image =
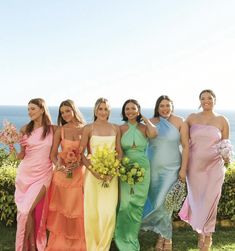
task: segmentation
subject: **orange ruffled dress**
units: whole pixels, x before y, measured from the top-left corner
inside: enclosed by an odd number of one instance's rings
[[[84,170],[84,166],[80,166],[73,170],[73,178],[66,178],[66,173],[59,171],[54,172],[52,181],[50,189],[50,199],[48,216],[47,223],[47,228],[50,232],[48,244],[46,251],[86,251],[86,246],[84,228],[84,209],[83,205],[84,199],[83,186]],[[69,148],[79,148],[80,144],[80,141],[73,141],[64,139],[63,130],[62,131],[62,139],[61,143],[62,151],[65,151]]]

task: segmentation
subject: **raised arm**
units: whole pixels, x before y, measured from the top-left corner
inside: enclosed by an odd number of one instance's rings
[[[153,138],[157,136],[157,131],[155,125],[148,119],[142,115],[143,122],[145,123],[146,127],[146,134],[148,138]]]
[[[25,148],[23,140],[21,140],[20,145],[20,149],[19,153],[16,152],[17,159],[22,160],[24,158],[25,154]],[[25,126],[20,129],[20,133],[22,136],[22,138],[24,134],[25,135],[26,126]],[[16,151],[15,148],[12,150]]]

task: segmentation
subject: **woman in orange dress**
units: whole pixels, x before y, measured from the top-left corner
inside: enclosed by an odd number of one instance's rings
[[[85,123],[82,115],[79,110],[75,108],[75,103],[71,100],[65,100],[60,104],[57,124],[61,127],[56,130],[51,151],[51,159],[55,165],[55,169],[50,188],[50,198],[47,222],[47,228],[50,232],[49,236],[48,245],[45,251],[85,251],[86,247],[84,229],[83,193],[83,186],[84,168],[80,160],[80,143],[83,127]],[[61,148],[62,152],[58,153],[59,145]]]

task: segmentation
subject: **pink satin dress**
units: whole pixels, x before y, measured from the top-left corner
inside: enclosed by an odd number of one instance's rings
[[[198,233],[207,234],[211,233],[215,231],[216,218],[218,205],[221,194],[221,191],[225,173],[224,163],[221,157],[216,150],[216,145],[221,139],[221,131],[216,127],[209,125],[195,124],[190,127],[190,158],[188,168],[187,181],[188,191],[188,195],[179,214],[180,218],[190,224],[194,230],[198,232]]]
[[[49,209],[47,221],[47,228],[50,232],[49,236],[48,245],[45,251],[86,251],[86,246],[84,228],[84,195],[83,186],[84,174],[85,170],[83,164],[73,170],[73,174],[71,178],[66,177],[66,173],[59,171],[54,171],[49,193],[50,200],[49,205]],[[62,139],[61,143],[62,151],[67,151],[68,148],[79,148],[80,145],[80,141],[73,141],[64,139],[64,133],[62,129]]]
[[[27,135],[23,135],[22,144],[25,148],[25,156],[18,167],[17,172],[15,186],[16,186],[15,195],[15,202],[17,206],[17,225],[15,249],[16,251],[20,251],[23,249],[23,245],[25,233],[25,227],[28,217],[28,215],[33,203],[44,185],[47,189],[50,184],[52,176],[52,164],[49,157],[52,144],[53,136],[52,130],[44,139],[41,138],[43,130],[43,126],[34,130],[29,137]],[[46,210],[44,200],[41,200],[35,209],[35,232],[37,251],[44,251],[46,244],[46,236],[45,225],[42,223],[45,222]]]

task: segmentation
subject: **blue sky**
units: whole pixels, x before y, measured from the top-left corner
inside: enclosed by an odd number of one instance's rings
[[[217,108],[233,109],[235,105],[234,97],[235,69],[235,0],[229,0],[194,0],[160,1],[154,0],[84,1],[66,0],[35,1],[31,0],[19,1],[0,1],[0,81],[1,85],[0,100],[0,105],[26,105],[29,99],[36,97],[43,97],[49,105],[58,105],[63,100],[69,98],[74,100],[79,106],[93,106],[97,98],[102,96],[108,98],[113,107],[121,106],[127,98],[136,98],[143,107],[153,107],[158,96],[166,94],[173,98],[176,108],[198,108],[198,95],[202,89],[209,88],[213,89],[217,95]]]

